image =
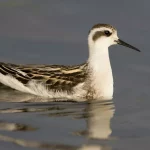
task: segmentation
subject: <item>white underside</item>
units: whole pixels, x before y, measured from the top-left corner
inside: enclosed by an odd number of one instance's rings
[[[60,101],[63,100],[71,100],[84,101],[86,100],[85,96],[86,96],[87,91],[83,89],[85,83],[81,83],[74,87],[72,93],[64,92],[55,92],[51,90],[46,88],[43,84],[36,83],[35,81],[30,81],[28,85],[24,85],[16,79],[14,77],[7,75],[6,76],[0,73],[0,82],[5,85],[12,88],[25,93],[29,93],[38,96],[52,99],[56,99]],[[104,99],[112,99],[112,97],[108,95],[108,97],[101,95],[92,98],[95,99],[99,99],[97,98]]]
[[[12,88],[25,93],[29,93],[35,95],[48,98],[53,99],[65,100],[68,99],[72,100],[75,99],[79,101],[83,101],[84,100],[84,96],[86,92],[86,91],[82,89],[84,83],[81,83],[79,84],[75,87],[74,87],[73,91],[75,91],[71,94],[70,94],[66,92],[54,92],[51,90],[47,89],[44,85],[45,84],[40,84],[33,81],[30,81],[28,85],[24,85],[20,82],[11,76],[7,75],[6,76],[0,73],[0,82],[5,85]]]
[[[88,60],[89,64],[90,76],[90,84],[91,90],[94,90],[94,98],[97,99],[112,99],[113,93],[113,79],[111,66],[110,62],[109,55],[108,47],[105,47],[105,39],[103,42],[101,38],[100,40],[102,41],[97,40],[94,44],[94,45],[89,48],[90,50],[90,55]]]

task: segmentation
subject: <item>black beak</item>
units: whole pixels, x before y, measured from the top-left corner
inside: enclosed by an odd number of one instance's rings
[[[122,45],[135,50],[139,52],[142,52],[140,50],[135,47],[134,47],[123,41],[119,39],[115,41],[118,43],[116,44]]]

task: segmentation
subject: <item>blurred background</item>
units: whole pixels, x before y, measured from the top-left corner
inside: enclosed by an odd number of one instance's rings
[[[101,23],[109,23],[117,28],[119,37],[126,42],[140,49],[141,53],[132,50],[121,46],[114,46],[110,47],[110,54],[114,78],[114,85],[115,91],[113,100],[116,111],[113,117],[113,111],[109,111],[108,128],[110,122],[110,127],[112,131],[111,136],[116,137],[120,141],[107,141],[106,147],[101,147],[101,150],[107,150],[112,148],[138,150],[149,148],[150,130],[149,124],[150,112],[149,108],[150,104],[150,60],[149,41],[150,29],[150,0],[137,1],[125,0],[84,0],[80,1],[60,0],[0,0],[0,61],[23,64],[63,64],[68,65],[84,63],[88,57],[88,51],[87,38],[89,30],[94,24]],[[84,113],[87,108],[86,104],[73,105],[59,104],[29,105],[22,103],[4,103],[0,104],[0,120],[5,120],[5,123],[10,122],[28,124],[38,128],[39,130],[33,132],[24,133],[20,132],[5,132],[2,130],[9,130],[1,128],[3,134],[20,139],[24,139],[40,141],[45,141],[57,144],[70,144],[75,146],[67,148],[73,150],[83,145],[86,138],[81,134],[75,131],[88,130],[86,122],[88,117]],[[7,91],[5,95],[8,101],[14,101],[17,99]],[[4,136],[0,136],[0,140],[13,142],[17,141]],[[80,119],[72,120],[72,113],[69,111],[73,111],[75,115],[79,113]],[[1,146],[6,149],[12,146],[2,143]],[[100,110],[97,116],[107,116]],[[46,113],[44,117],[36,111]],[[54,110],[53,116],[50,115],[50,110]],[[62,108],[60,114],[58,112],[58,108]],[[0,91],[2,101],[2,95],[5,93]],[[33,128],[24,126],[30,130]],[[66,109],[68,113],[62,112]],[[33,110],[37,113],[32,113]],[[14,115],[17,112],[22,112]],[[108,149],[107,145],[111,146]],[[59,146],[63,149],[62,145]],[[75,132],[77,134],[71,134]],[[100,120],[99,122],[104,122]],[[109,128],[109,133],[111,132]]]
[[[140,49],[145,53],[149,54],[148,48],[149,32],[149,6],[150,2],[148,0],[140,1],[131,1],[127,0],[125,1],[116,0],[111,2],[107,0],[103,1],[99,0],[83,0],[81,1],[57,0],[0,0],[0,61],[7,61],[15,63],[55,63],[74,64],[83,62],[87,59],[88,53],[87,40],[87,36],[90,29],[94,24],[99,23],[107,23],[111,24],[117,28],[119,33],[120,38],[136,46]],[[139,55],[126,48],[120,47],[112,47],[113,53],[112,60],[119,59],[119,55],[123,60],[133,59],[132,55],[136,55],[134,59],[137,59]],[[140,59],[142,59],[143,54],[140,54]],[[115,61],[120,62],[120,60]]]

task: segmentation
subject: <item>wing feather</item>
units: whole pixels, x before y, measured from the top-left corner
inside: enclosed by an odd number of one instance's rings
[[[84,82],[84,81],[86,77],[86,70],[87,64],[84,64],[76,66],[69,66],[51,65],[18,65],[10,64],[0,63],[0,73],[2,73],[4,75],[8,75],[12,76],[24,84],[28,84],[29,81],[35,81],[40,82],[45,84],[49,89],[57,91],[71,91],[73,87],[80,83]]]

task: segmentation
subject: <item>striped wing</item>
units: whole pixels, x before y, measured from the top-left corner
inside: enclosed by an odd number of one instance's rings
[[[10,64],[0,63],[0,73],[2,73],[4,75],[11,75],[25,85],[30,81],[35,81],[43,83],[49,88],[52,90],[63,91],[71,91],[72,88],[78,84],[84,82],[84,81],[86,77],[86,69],[87,65],[86,63],[78,66],[69,66],[51,65],[18,65]]]

